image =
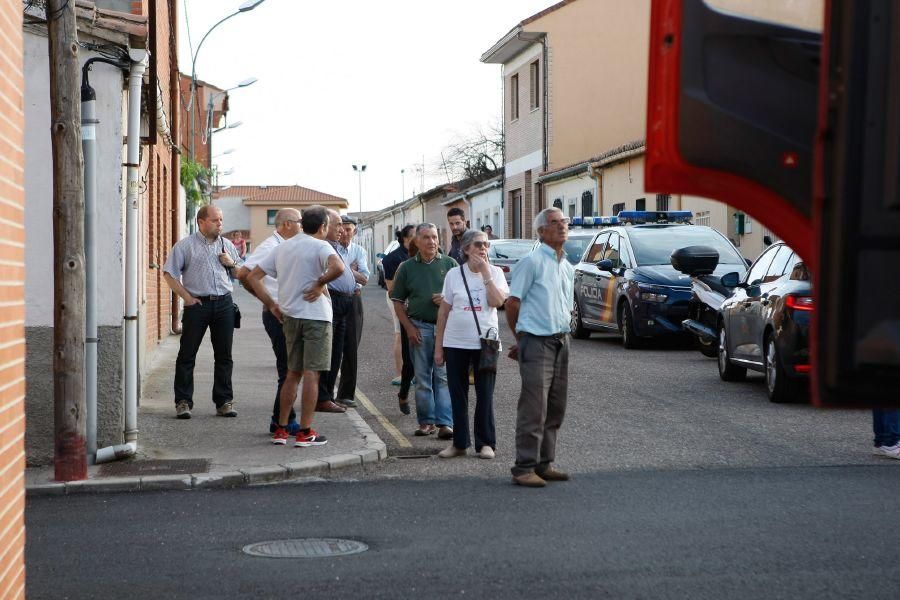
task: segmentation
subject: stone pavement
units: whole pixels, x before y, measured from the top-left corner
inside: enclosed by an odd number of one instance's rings
[[[157,350],[148,376],[143,380],[138,420],[138,452],[134,459],[89,467],[89,480],[67,483],[53,482],[53,467],[26,470],[26,487],[29,495],[85,492],[207,488],[243,485],[325,475],[339,469],[358,467],[387,458],[386,446],[354,409],[342,414],[315,413],[314,428],[329,439],[325,446],[306,448],[271,445],[268,431],[277,378],[271,346],[261,322],[261,305],[237,285],[234,296],[242,311],[242,328],[235,331],[233,384],[238,418],[217,418],[211,398],[213,362],[212,347],[207,334],[197,358],[193,417],[188,420],[176,420],[172,392],[175,359],[178,351],[179,336],[169,336]]]

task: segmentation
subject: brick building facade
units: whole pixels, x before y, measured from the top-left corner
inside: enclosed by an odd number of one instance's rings
[[[24,554],[25,529],[24,524],[24,455],[25,339],[24,332],[25,310],[24,294],[25,264],[24,252],[25,240],[24,215],[25,205],[24,182],[24,97],[22,3],[16,0],[0,0],[0,61],[3,65],[3,76],[0,80],[0,284],[0,394],[0,533],[0,598],[24,598],[25,573]]]

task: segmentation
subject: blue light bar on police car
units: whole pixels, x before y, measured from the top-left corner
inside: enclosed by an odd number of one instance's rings
[[[664,223],[690,223],[693,215],[691,211],[620,211],[618,214],[618,222],[623,223],[638,224],[655,223],[659,224]]]
[[[583,224],[582,217],[576,217],[578,216],[571,218],[570,225],[573,226],[580,226]]]
[[[595,218],[595,223],[599,223],[601,225],[606,225],[610,226],[619,224],[619,220],[617,216],[601,216]]]

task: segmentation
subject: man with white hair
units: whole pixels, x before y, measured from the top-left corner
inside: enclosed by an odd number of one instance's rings
[[[565,256],[564,245],[568,236],[568,220],[558,208],[547,208],[537,215],[534,225],[542,244],[519,262],[513,274],[506,310],[507,321],[518,342],[510,350],[509,357],[518,360],[522,384],[518,403],[516,429],[516,460],[512,471],[514,484],[528,487],[544,487],[547,481],[567,481],[569,476],[553,467],[557,437],[565,413],[567,397],[568,355],[572,303],[574,295],[574,269]]]
[[[245,261],[244,265],[237,272],[238,279],[249,292],[255,296],[253,289],[249,282],[248,277],[253,268],[263,260],[282,243],[301,232],[301,215],[298,209],[284,208],[278,211],[275,217],[275,232],[261,243]],[[281,390],[287,374],[287,351],[282,323],[263,305],[262,320],[266,332],[270,339],[275,358],[278,378],[272,416],[269,427],[270,433],[274,433],[278,425]],[[274,302],[278,303],[278,281],[273,277],[266,275],[263,280],[264,286]],[[289,414],[288,432],[295,435],[299,427],[293,407]]]

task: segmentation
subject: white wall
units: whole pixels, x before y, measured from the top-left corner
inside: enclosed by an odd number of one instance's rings
[[[597,182],[585,173],[577,176],[557,181],[549,182],[544,185],[545,191],[545,201],[547,206],[552,206],[555,199],[561,199],[563,204],[563,211],[568,217],[601,216],[600,209],[598,202]],[[593,197],[593,206],[591,214],[582,214],[582,194],[586,191],[590,191]]]
[[[224,195],[214,200],[212,204],[221,209],[223,214],[224,231],[243,230],[249,231],[251,228],[251,208],[243,204],[244,197]]]
[[[469,219],[471,226],[479,229],[483,226],[488,224],[492,226],[494,235],[502,237],[504,229],[503,210],[501,207],[502,195],[502,191],[500,187],[496,187],[471,195],[468,199],[471,205],[471,212]]]
[[[48,38],[26,31],[24,37],[25,116],[26,272],[26,326],[53,326],[52,157],[51,151]],[[120,71],[108,65],[96,64],[91,71],[90,81],[97,94],[97,116],[101,123],[97,126],[98,166],[96,174],[97,194],[96,254],[98,261],[98,298],[97,317],[99,326],[121,326],[124,311],[123,222],[124,194],[122,165],[124,161],[123,130],[123,77]],[[81,50],[82,62],[95,54]]]

